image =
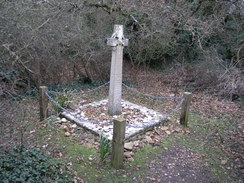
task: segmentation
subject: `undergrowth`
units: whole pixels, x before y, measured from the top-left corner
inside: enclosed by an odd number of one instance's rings
[[[53,182],[60,182],[67,183],[72,181],[70,177],[70,173],[66,171],[65,167],[62,163],[58,162],[47,155],[39,149],[32,148],[28,148],[20,146],[10,152],[3,154],[0,159],[0,176],[1,182],[7,182],[33,183],[46,182],[44,183]]]
[[[102,133],[100,136],[100,155],[101,161],[104,161],[107,156],[108,156],[111,151],[111,143],[109,139],[108,141],[108,137],[107,139]]]
[[[66,108],[68,107],[68,102],[71,98],[71,96],[67,94],[65,95],[58,95],[55,99],[60,106]],[[61,111],[61,109],[53,103],[52,104],[52,105],[54,109],[57,113],[60,113]]]

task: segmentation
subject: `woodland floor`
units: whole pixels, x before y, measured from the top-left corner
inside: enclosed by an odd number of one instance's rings
[[[191,150],[179,145],[175,145],[168,150],[158,154],[154,160],[150,161],[149,166],[148,164],[149,169],[147,173],[148,180],[145,182],[163,182],[167,183],[172,182],[187,182],[191,183],[204,182],[206,183],[211,182],[215,182],[212,177],[210,171],[205,167],[200,165],[199,160],[201,156]]]
[[[243,157],[244,137],[244,114],[243,105],[226,100],[220,99],[215,96],[203,91],[194,91],[193,94],[190,119],[188,128],[184,128],[180,126],[178,121],[179,113],[176,113],[171,119],[171,121],[157,127],[150,131],[135,138],[128,142],[132,147],[127,149],[127,153],[125,161],[125,168],[121,170],[115,170],[111,168],[109,158],[104,162],[99,161],[99,138],[89,132],[74,125],[69,122],[53,116],[44,121],[39,122],[38,118],[38,102],[37,98],[24,97],[17,103],[22,105],[20,109],[14,106],[8,111],[11,123],[4,121],[0,124],[0,150],[7,150],[17,144],[22,143],[28,146],[40,148],[49,154],[67,163],[67,167],[73,170],[76,182],[160,182],[164,183],[189,182],[201,182],[205,183],[212,182],[243,182],[244,176],[244,161]],[[129,68],[124,75],[124,80],[131,84],[131,86],[142,92],[158,96],[175,94],[180,95],[187,89],[175,84],[174,74],[164,74],[160,72],[150,71],[129,71]]]

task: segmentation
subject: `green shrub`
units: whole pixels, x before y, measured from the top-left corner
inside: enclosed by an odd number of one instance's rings
[[[21,182],[36,183],[43,182],[47,183],[52,182],[72,182],[70,175],[65,169],[63,165],[50,157],[43,152],[39,149],[34,148],[30,149],[21,146],[10,152],[6,153],[0,157],[0,180],[5,183],[12,182]]]
[[[57,102],[60,106],[66,108],[64,107],[68,107],[67,101],[68,102],[70,100],[71,96],[69,95],[58,95],[55,100],[57,101]],[[59,107],[52,103],[53,105],[54,110],[58,113],[62,112],[61,111],[61,109]]]
[[[101,135],[100,136],[100,157],[103,162],[107,156],[108,156],[111,151],[111,143],[105,136]]]

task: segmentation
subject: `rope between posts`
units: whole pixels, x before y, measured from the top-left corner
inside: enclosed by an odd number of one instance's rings
[[[100,124],[98,125],[102,125],[106,126],[111,125],[111,122],[101,123],[96,122],[88,120],[85,119],[79,116],[75,115],[63,107],[48,94],[48,92],[45,93],[46,95],[52,103],[63,111],[67,113],[77,119],[81,120],[82,122],[96,124],[96,125]]]
[[[143,126],[138,127],[138,126],[128,124],[127,126],[135,128],[149,128],[157,125],[161,123],[166,120],[171,116],[177,111],[179,110],[182,104],[185,100],[186,99],[182,97],[182,99],[178,105],[177,105],[175,109],[174,109],[167,115],[158,122],[151,124]]]
[[[68,95],[66,94],[74,95],[87,94],[98,90],[99,89],[103,88],[104,87],[110,83],[110,81],[107,82],[101,85],[96,88],[86,91],[76,92],[69,92],[71,93],[63,92],[49,91],[47,92],[51,94],[62,95]]]
[[[46,95],[52,103],[63,111],[77,119],[81,120],[82,122],[89,123],[97,125],[101,125],[105,126],[112,125],[112,123],[110,122],[100,123],[93,121],[87,120],[79,116],[75,115],[63,107],[48,94],[49,93],[48,91],[45,93]],[[177,111],[178,111],[185,99],[182,96],[182,99],[179,104],[178,104],[174,110],[173,110],[167,115],[158,122],[151,124],[143,126],[138,126],[127,124],[126,126],[134,128],[149,128],[159,124],[166,120]]]
[[[98,87],[88,91],[77,92],[73,92],[69,93],[52,91],[48,91],[45,93],[51,102],[60,109],[73,117],[82,121],[82,122],[105,126],[112,125],[112,123],[110,122],[100,123],[93,121],[87,120],[79,116],[75,115],[63,107],[48,94],[52,94],[61,95],[72,94],[77,95],[81,94],[85,94],[93,92],[98,90],[99,89],[104,87],[110,83],[109,81],[99,86]],[[154,96],[149,94],[145,94],[134,89],[130,87],[123,83],[122,84],[122,85],[134,93],[143,95],[151,98],[158,99],[181,99],[181,100],[174,110],[172,110],[172,111],[159,121],[155,123],[143,126],[139,126],[127,124],[126,126],[134,128],[149,128],[159,124],[166,120],[178,110],[181,106],[185,99],[181,96],[177,97],[178,96],[172,97],[168,97]]]
[[[121,84],[131,91],[137,94],[139,94],[149,97],[156,99],[183,99],[183,97],[182,96],[176,97],[178,96],[172,97],[168,97],[154,96],[149,94],[145,94],[134,89],[123,83]]]
[[[98,90],[99,89],[103,88],[104,87],[110,83],[110,81],[107,82],[99,86],[98,87],[88,91],[76,92],[69,92],[71,93],[64,92],[48,91],[48,93],[52,94],[61,95],[65,95],[67,94],[74,95],[87,94]],[[122,85],[134,93],[143,95],[151,98],[158,99],[180,99],[184,98],[182,96],[168,97],[155,96],[153,95],[143,93],[136,90],[123,83],[122,84]]]

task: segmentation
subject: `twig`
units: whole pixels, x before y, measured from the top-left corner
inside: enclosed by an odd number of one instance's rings
[[[50,21],[50,18],[48,18],[48,19],[35,29],[35,31],[40,29],[41,28]]]
[[[35,72],[30,69],[21,61],[19,56],[18,55],[17,56],[15,52],[11,51],[9,47],[11,44],[3,44],[3,47],[7,49],[9,52],[11,56],[15,57],[15,61],[13,64],[14,66],[15,63],[16,62],[20,64],[20,66],[21,64],[23,68],[24,66],[24,70],[25,69],[29,72],[33,74],[37,74]]]
[[[143,28],[142,26],[136,18],[127,11],[120,8],[120,7],[110,6],[108,4],[102,3],[103,4],[95,3],[89,3],[85,5],[98,8],[103,8],[103,10],[110,14],[112,13],[110,12],[120,12],[123,16],[127,16],[131,18],[136,24],[138,24],[141,29]]]

